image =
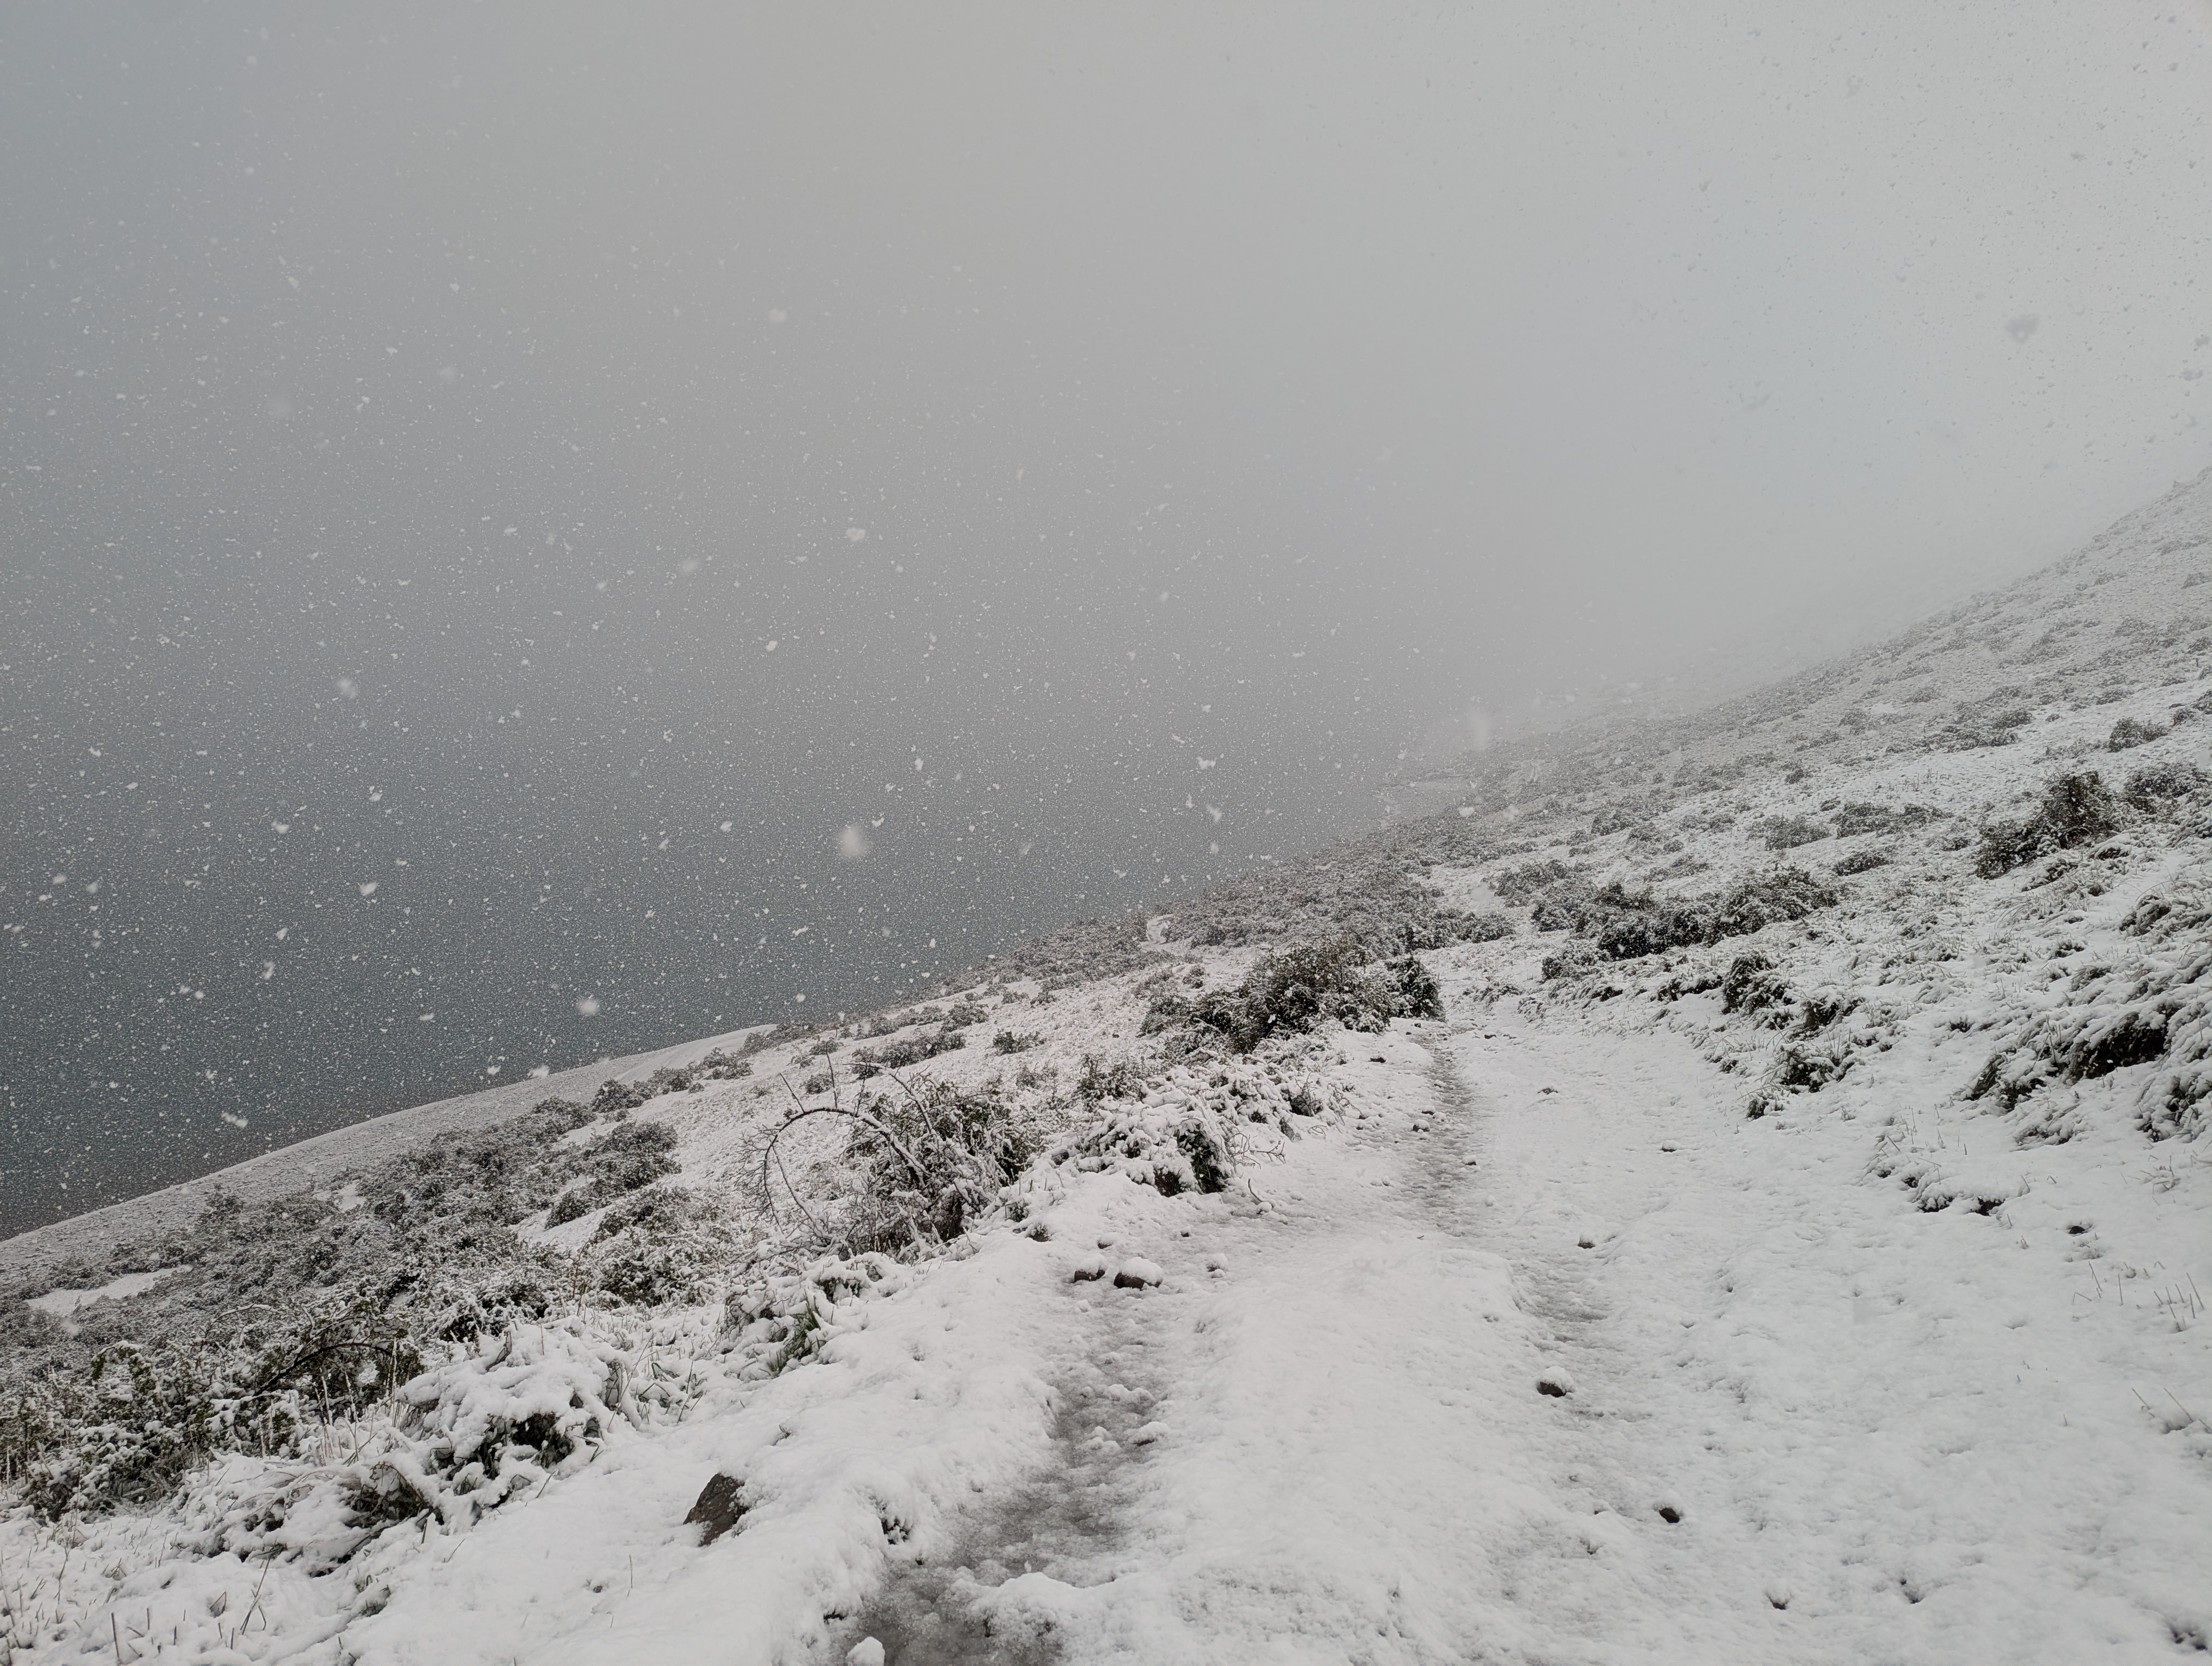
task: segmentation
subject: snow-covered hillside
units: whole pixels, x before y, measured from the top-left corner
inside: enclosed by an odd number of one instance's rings
[[[925,1006],[669,1056],[656,1075],[324,1173],[311,1193],[244,1199],[70,1265],[10,1245],[5,1458],[16,1499],[0,1529],[1,1660],[245,1661],[2154,1661],[2212,1647],[2212,1170],[2203,1133],[2212,1100],[2212,481],[2200,480],[2123,523],[2077,557],[1881,647],[1691,721],[1593,723],[1465,761],[1463,803],[1137,921],[1094,923],[1012,954]]]

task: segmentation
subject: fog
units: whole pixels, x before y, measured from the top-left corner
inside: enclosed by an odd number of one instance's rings
[[[2207,7],[2088,6],[1047,7],[16,6],[0,45],[0,1231],[71,1213],[376,1110],[708,1031],[878,1004],[1055,922],[1141,906],[1376,818],[1385,778],[1531,715],[1833,648],[1942,597],[2039,562],[2208,459],[2197,379],[2212,360]]]

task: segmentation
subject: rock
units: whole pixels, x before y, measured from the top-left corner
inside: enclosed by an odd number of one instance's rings
[[[709,1545],[739,1524],[744,1508],[741,1497],[742,1481],[726,1473],[717,1473],[708,1481],[684,1519],[686,1524],[699,1524],[703,1529],[699,1541],[702,1546]]]
[[[1163,1281],[1164,1273],[1155,1263],[1145,1258],[1133,1256],[1125,1261],[1115,1274],[1114,1283],[1119,1288],[1138,1289],[1158,1285]]]
[[[884,1666],[886,1657],[884,1645],[876,1638],[869,1637],[854,1645],[846,1656],[847,1666]]]
[[[1555,1369],[1539,1377],[1535,1385],[1539,1393],[1550,1397],[1564,1397],[1574,1392],[1573,1380],[1565,1371]]]
[[[1107,1265],[1103,1256],[1092,1256],[1078,1262],[1071,1270],[1071,1280],[1074,1282],[1091,1281],[1103,1278],[1107,1272]]]

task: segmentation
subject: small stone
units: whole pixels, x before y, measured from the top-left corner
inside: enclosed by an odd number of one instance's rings
[[[1550,1397],[1565,1397],[1573,1392],[1575,1385],[1571,1377],[1565,1371],[1554,1370],[1546,1373],[1537,1380],[1536,1387],[1539,1393]]]
[[[1093,1281],[1104,1278],[1107,1273],[1107,1265],[1103,1256],[1093,1256],[1079,1262],[1071,1270],[1071,1282]]]
[[[847,1666],[884,1666],[886,1657],[884,1647],[880,1641],[872,1636],[854,1645],[848,1652],[846,1657]]]
[[[708,1481],[684,1519],[685,1524],[697,1524],[703,1529],[698,1543],[708,1546],[738,1525],[745,1509],[741,1496],[742,1481],[726,1473],[717,1473]]]
[[[1123,1262],[1115,1274],[1114,1282],[1116,1287],[1135,1289],[1160,1285],[1164,1274],[1158,1265],[1142,1257],[1130,1257]]]

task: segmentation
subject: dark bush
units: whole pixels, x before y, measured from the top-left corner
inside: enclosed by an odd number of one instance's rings
[[[1788,1091],[1816,1092],[1846,1073],[1850,1061],[1848,1055],[1823,1047],[1810,1047],[1788,1043],[1778,1050],[1772,1079],[1776,1085]]]
[[[2179,762],[2148,765],[2129,774],[2121,795],[2130,803],[2147,807],[2166,799],[2185,796],[2201,790],[2212,782],[2203,769],[2191,763]]]
[[[1554,909],[1555,929],[1569,928],[1592,938],[1597,954],[1607,960],[1626,959],[1755,932],[1768,924],[1796,920],[1839,900],[1839,893],[1800,868],[1780,867],[1742,879],[1724,892],[1679,899],[1659,898],[1649,891],[1633,891],[1616,881],[1582,896],[1553,895],[1539,905],[1539,918],[1547,907]]]
[[[1074,1091],[1079,1101],[1094,1105],[1103,1100],[1133,1097],[1142,1090],[1142,1078],[1133,1064],[1126,1059],[1107,1062],[1095,1054],[1085,1053],[1081,1058]]]
[[[1790,816],[1771,818],[1762,829],[1764,841],[1769,849],[1778,852],[1832,837],[1834,830],[1827,824],[1807,817]]]
[[[2019,730],[2030,722],[2033,714],[2024,708],[2011,708],[1990,714],[1963,714],[1934,737],[1935,744],[1947,750],[1956,751],[2006,745],[2016,740]]]
[[[2008,820],[1989,824],[1981,830],[1975,863],[1975,873],[1985,879],[1996,878],[2047,853],[2101,839],[2120,825],[2119,805],[2094,771],[2056,777],[2047,783],[2039,809],[2026,820]]]
[[[949,1019],[945,1027],[872,1049],[860,1049],[854,1054],[854,1073],[859,1079],[869,1079],[886,1069],[905,1068],[967,1045],[964,1031],[951,1025]]]
[[[1595,946],[1600,955],[1609,961],[1631,958],[1707,940],[1711,923],[1709,916],[1694,907],[1669,904],[1606,913],[1597,919],[1593,934]]]
[[[1528,864],[1496,874],[1487,882],[1493,894],[1510,905],[1521,905],[1579,873],[1565,864],[1553,860]]]
[[[1441,1019],[1445,1015],[1440,989],[1432,975],[1419,958],[1409,955],[1389,964],[1384,970],[1391,985],[1397,1014],[1403,1017]]]
[[[994,1052],[1000,1055],[1013,1055],[1033,1049],[1042,1044],[1042,1037],[1038,1032],[1019,1032],[1001,1030],[994,1035],[992,1045]]]
[[[2106,750],[2116,752],[2133,748],[2159,738],[2162,731],[2154,726],[2131,717],[2124,717],[2114,725],[2107,738]]]
[[[1548,982],[1579,976],[1601,964],[1595,951],[1585,944],[1570,943],[1544,958],[1540,964],[1540,976]]]
[[[1839,877],[1848,877],[1891,865],[1893,858],[1877,848],[1867,848],[1850,854],[1840,859],[1833,866],[1832,871]]]
[[[584,1186],[565,1192],[555,1203],[548,1214],[548,1225],[561,1225],[581,1218],[598,1206],[591,1187]]]
[[[1708,941],[1756,932],[1769,924],[1794,921],[1840,901],[1840,892],[1799,868],[1784,866],[1742,879],[1722,894],[1712,905]]]
[[[1292,946],[1263,957],[1235,990],[1206,994],[1191,1007],[1191,1016],[1197,1024],[1221,1033],[1234,1051],[1249,1052],[1275,1033],[1309,1030],[1322,1018],[1334,1018],[1352,1029],[1379,1032],[1398,1009],[1398,993],[1387,978],[1369,976],[1361,970],[1368,957],[1358,941],[1346,934]]]
[[[1580,929],[1585,918],[1589,896],[1570,880],[1539,898],[1532,908],[1531,924],[1540,932]]]
[[[1765,955],[1753,953],[1735,957],[1721,981],[1723,1012],[1752,1012],[1787,1000],[1787,992],[1771,960]]]
[[[678,1143],[674,1131],[664,1124],[649,1121],[625,1121],[579,1153],[576,1161],[587,1177],[585,1184],[565,1192],[554,1204],[548,1218],[548,1225],[564,1225],[678,1171],[680,1166],[671,1154]]]
[[[1894,810],[1870,803],[1849,803],[1841,806],[1835,814],[1835,829],[1838,836],[1909,830],[1935,820],[1937,813],[1923,806],[1908,805]]]
[[[862,1249],[892,1250],[925,1235],[951,1238],[1042,1148],[1041,1134],[1033,1122],[994,1092],[963,1090],[943,1080],[932,1080],[912,1091],[866,1098],[849,1122],[848,1154],[864,1165],[864,1187],[850,1222],[854,1244]],[[1103,1074],[1096,1059],[1085,1059],[1086,1074]]]

